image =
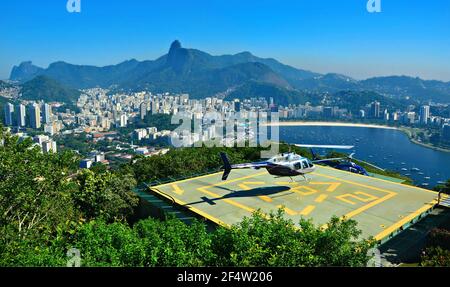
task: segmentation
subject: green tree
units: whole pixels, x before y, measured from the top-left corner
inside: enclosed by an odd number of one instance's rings
[[[49,247],[51,242],[56,236],[59,227],[65,226],[67,222],[77,221],[80,213],[72,206],[71,194],[77,189],[77,185],[71,180],[71,176],[76,170],[78,160],[75,154],[69,152],[56,154],[43,154],[39,147],[34,147],[30,139],[21,141],[7,133],[0,126],[0,262],[0,266],[51,266],[57,263],[51,255],[53,251]]]
[[[72,168],[77,160],[73,153],[53,154],[43,154],[38,147],[34,147],[29,139],[19,142],[18,138],[5,134],[1,137],[4,143],[0,148],[0,226],[13,225],[19,237],[25,236],[32,231],[45,229],[51,231],[61,222],[74,217],[77,212],[72,209],[70,194],[76,189],[76,185],[70,180],[69,175],[73,172]]]
[[[290,220],[285,219],[284,213],[281,209],[278,213],[267,216],[261,213],[255,213],[253,217],[244,219],[240,224],[234,226],[230,229],[221,228],[214,234],[213,243],[213,248],[218,257],[217,263],[222,266],[343,266],[365,266],[370,258],[367,256],[368,250],[374,246],[374,241],[358,239],[361,233],[356,227],[356,222],[351,220],[341,220],[335,217],[329,222],[327,230],[313,225],[311,221],[301,220],[298,227]]]
[[[108,171],[96,173],[94,171],[85,169],[77,177],[77,182],[79,186],[78,190],[72,193],[73,198],[76,206],[82,213],[86,219],[93,219],[100,217],[108,221],[120,220],[124,220],[133,213],[133,208],[138,205],[139,200],[132,189],[136,186],[136,182],[131,174],[123,174],[113,173]]]
[[[421,266],[428,267],[450,267],[450,250],[446,250],[438,246],[436,247],[430,247],[426,249],[421,259]]]

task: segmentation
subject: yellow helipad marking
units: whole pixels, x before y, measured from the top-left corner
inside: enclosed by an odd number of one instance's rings
[[[328,185],[327,192],[332,192],[336,190],[341,184],[340,182],[312,182],[306,183],[306,182],[301,185],[297,182],[283,182],[279,181],[281,182],[274,182],[278,185],[286,185],[291,186],[291,191],[295,192],[301,195],[306,196],[314,194],[319,192],[319,190],[317,190],[307,185]],[[320,197],[321,203],[325,198],[326,200],[326,195],[325,197]]]
[[[341,184],[340,182],[311,182],[308,184],[315,185],[329,185],[329,187],[325,190],[328,192],[332,192],[336,190]]]
[[[311,195],[319,192],[319,191],[307,186],[297,186],[299,187],[292,188],[291,191],[298,193],[305,196]],[[300,191],[302,190],[307,190],[305,191]]]
[[[391,184],[401,186],[419,190],[422,191],[423,191],[436,194],[437,196],[437,193],[438,192],[427,189],[421,188],[416,186],[412,186],[406,185],[402,183],[395,182],[384,179],[373,177],[371,177],[372,180],[381,181]],[[338,170],[331,167],[323,166],[321,166],[321,168],[333,171],[336,173],[340,173],[343,174],[347,173],[346,171]],[[352,175],[356,177],[367,178],[365,177],[367,176],[354,173]]]
[[[419,209],[409,215],[405,217],[401,220],[392,225],[380,233],[375,236],[376,241],[377,240],[381,240],[395,231],[421,214],[427,211],[437,204],[437,200],[433,200],[433,201],[425,205]]]
[[[184,192],[184,190],[180,188],[177,184],[172,184],[173,192],[179,195],[182,195]]]
[[[296,214],[298,213],[293,210],[281,205],[278,205],[277,208],[279,209],[281,208],[282,210],[283,208],[286,213],[287,214],[291,216],[293,216],[298,215]]]
[[[361,191],[357,191],[356,193],[355,191],[355,194],[360,195],[362,195],[366,197],[366,201],[364,202],[367,202],[378,199],[378,197],[371,194],[366,193]]]
[[[359,208],[348,213],[341,217],[342,218],[346,218],[348,219],[353,217],[383,202],[388,200],[397,195],[397,193],[395,192],[380,188],[378,188],[351,181],[337,178],[333,176],[326,175],[318,173],[314,173],[316,174],[323,177],[331,179],[336,180],[353,185],[364,187],[371,190],[381,191],[382,192],[387,193],[387,195],[383,197],[369,203]],[[323,226],[321,226],[326,228],[326,224]]]
[[[273,201],[272,198],[271,198],[268,196],[258,196],[260,199],[264,201],[269,203]]]
[[[355,205],[356,203],[350,200],[346,199],[347,197],[351,197],[354,195],[350,194],[345,194],[337,196],[336,197],[336,198],[347,203],[352,204],[350,205]]]
[[[311,205],[310,205],[306,207],[298,214],[305,216],[309,215],[315,208],[315,206]]]
[[[306,216],[310,214],[310,213],[317,207],[313,205],[309,205],[299,212],[297,212],[282,205],[278,205],[277,208],[279,209],[281,208],[282,210],[283,208],[286,213],[287,214],[291,216],[299,215]]]
[[[360,192],[351,193],[337,196],[335,197],[340,200],[348,203],[354,205],[357,203],[353,201],[352,201],[346,198],[350,198],[355,199],[362,202],[369,202],[378,199],[378,197],[362,192],[358,191]],[[363,197],[355,195],[356,194],[361,195],[366,196],[364,197]]]
[[[323,195],[319,195],[315,200],[316,203],[321,203],[326,200],[326,198],[329,196],[325,194],[321,194]]]
[[[371,202],[363,206],[344,215],[344,217],[348,219],[353,217],[363,212],[368,209],[381,203],[397,195],[397,193],[392,192],[387,195],[377,200]]]

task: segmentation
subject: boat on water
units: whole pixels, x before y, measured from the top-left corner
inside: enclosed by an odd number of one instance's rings
[[[413,167],[415,168],[411,168],[411,171],[420,171],[420,169],[418,168]]]
[[[408,177],[412,175],[408,173],[404,175]]]
[[[424,173],[422,172],[417,173],[420,175],[424,175]]]
[[[426,177],[424,177],[424,179],[429,180],[432,178],[428,176]]]
[[[425,187],[430,185],[428,184],[430,183],[422,183],[421,185]]]
[[[441,184],[445,184],[447,182],[443,181],[438,181],[437,183],[441,185]]]
[[[403,171],[407,171],[407,169],[405,168],[400,169]]]

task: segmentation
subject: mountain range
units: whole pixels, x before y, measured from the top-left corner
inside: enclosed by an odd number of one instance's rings
[[[69,64],[64,62],[57,62],[50,64],[48,68],[37,67],[30,62],[24,62],[12,69],[10,80],[18,82],[23,84],[40,76],[38,80],[46,80],[51,79],[70,89],[80,89],[96,87],[110,88],[135,91],[140,90],[148,90],[154,92],[177,92],[188,93],[194,98],[201,98],[219,94],[228,97],[234,96],[238,97],[263,96],[269,95],[278,100],[279,104],[294,103],[301,99],[305,99],[309,93],[326,92],[333,93],[345,90],[358,91],[375,91],[384,95],[401,98],[408,97],[421,101],[432,100],[440,102],[450,102],[450,82],[432,81],[403,76],[378,77],[360,81],[344,75],[336,74],[320,74],[283,64],[274,59],[268,59],[256,57],[249,52],[244,52],[233,55],[214,56],[200,50],[183,48],[179,41],[174,41],[171,45],[168,53],[155,60],[139,61],[132,59],[119,64],[102,67]]]

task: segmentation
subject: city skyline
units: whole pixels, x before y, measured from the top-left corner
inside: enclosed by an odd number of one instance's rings
[[[368,13],[365,0],[341,1],[285,1],[281,3],[270,0],[256,2],[251,1],[243,2],[199,1],[194,3],[153,1],[149,3],[139,1],[133,5],[120,1],[82,1],[82,13],[67,13],[64,0],[60,3],[46,2],[3,1],[0,5],[2,13],[0,24],[4,42],[9,44],[0,46],[0,78],[7,79],[12,67],[23,61],[32,60],[36,65],[44,67],[55,61],[101,66],[114,64],[133,58],[140,60],[153,60],[166,52],[167,45],[175,39],[185,42],[187,47],[197,47],[214,55],[231,54],[247,51],[261,57],[272,57],[295,67],[321,73],[341,73],[359,80],[375,76],[406,75],[428,79],[450,81],[449,59],[450,41],[446,36],[450,31],[450,2],[441,0],[430,3],[415,1],[382,1],[382,13]]]

